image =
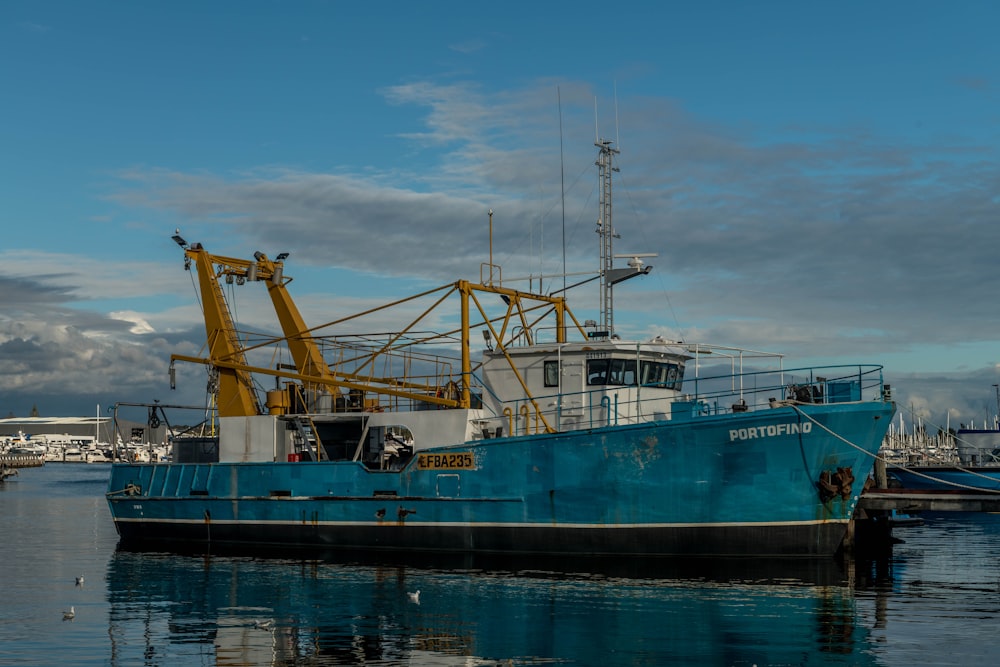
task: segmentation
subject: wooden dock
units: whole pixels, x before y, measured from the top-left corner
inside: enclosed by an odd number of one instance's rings
[[[905,513],[923,511],[996,512],[1000,512],[1000,493],[940,490],[888,489],[872,489],[864,492],[860,498],[858,507],[869,513],[896,510]]]
[[[45,462],[44,457],[40,456],[26,455],[0,455],[0,467],[15,468],[34,467],[43,466]]]

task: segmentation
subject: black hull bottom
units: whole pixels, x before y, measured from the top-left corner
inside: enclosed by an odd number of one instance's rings
[[[250,552],[246,544],[162,543],[119,543],[118,553],[162,553],[194,558],[246,558],[251,552],[254,558],[290,561],[320,562],[344,566],[511,573],[527,577],[600,576],[636,579],[658,579],[669,578],[730,583],[735,581],[786,583],[792,580],[819,586],[843,586],[858,572],[856,561],[828,555],[823,557],[785,556],[615,556],[449,552],[422,552],[414,551],[255,545]]]
[[[801,525],[744,526],[706,526],[655,528],[632,528],[496,527],[402,526],[397,524],[373,526],[338,526],[204,523],[192,524],[116,521],[123,545],[246,545],[314,549],[354,549],[388,551],[576,555],[601,556],[625,555],[648,556],[831,556],[840,549],[848,526],[843,523],[824,523]]]

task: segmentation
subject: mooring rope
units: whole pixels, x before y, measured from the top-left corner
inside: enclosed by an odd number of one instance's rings
[[[887,465],[891,465],[886,459],[877,453],[873,454],[865,449],[853,443],[807,414],[796,405],[790,406],[807,419],[846,444],[869,456],[881,461]],[[969,490],[988,493],[1000,494],[1000,489],[991,489],[973,486],[941,479],[912,469],[908,469],[908,474],[919,476],[934,482]],[[955,469],[996,483],[1000,483],[999,479],[958,466],[951,466]]]
[[[132,496],[141,494],[142,490],[140,486],[133,483],[128,483],[125,488],[119,490],[106,492],[108,496],[121,495],[125,495]]]

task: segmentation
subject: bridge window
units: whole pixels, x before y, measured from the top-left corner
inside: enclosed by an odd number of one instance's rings
[[[587,385],[607,385],[608,371],[610,363],[610,359],[589,359],[587,362]]]
[[[587,371],[588,385],[609,385],[632,386],[637,385],[636,361],[632,359],[592,359],[587,361]]]
[[[679,389],[681,385],[683,377],[683,370],[678,364],[661,362],[643,362],[641,367],[642,385],[670,389]]]
[[[637,374],[635,359],[589,359],[587,363],[587,385],[603,385],[634,386],[638,384],[659,388],[680,389],[683,377],[683,369],[680,365],[675,363],[643,361],[640,366],[640,370]]]
[[[610,365],[610,372],[608,378],[608,384],[619,385],[636,385],[636,361],[633,359],[612,359]]]

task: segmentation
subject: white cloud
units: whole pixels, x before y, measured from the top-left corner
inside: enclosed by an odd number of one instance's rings
[[[155,333],[155,329],[139,314],[133,311],[118,311],[108,314],[111,318],[123,321],[132,325],[129,329],[129,333],[139,335]]]

